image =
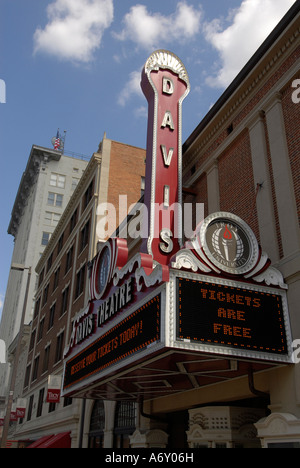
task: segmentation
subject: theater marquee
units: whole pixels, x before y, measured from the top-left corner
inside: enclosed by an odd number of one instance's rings
[[[159,294],[128,315],[122,320],[108,330],[89,346],[69,360],[66,367],[64,387],[67,388],[119,363],[129,357],[147,348],[152,344],[160,341],[161,299]]]
[[[192,274],[184,273],[181,277],[174,273],[173,287],[176,291],[176,336],[175,343],[191,344],[201,351],[226,354],[233,356],[272,360],[285,360],[289,353],[288,346],[289,330],[286,326],[288,322],[287,304],[285,292],[274,288],[260,287],[233,281],[215,278],[201,277]]]
[[[142,73],[142,87],[149,103],[149,114],[145,201],[149,219],[149,231],[141,250],[129,260],[126,239],[109,239],[92,261],[88,303],[85,309],[75,317],[69,343],[64,353],[65,365],[62,396],[107,399],[111,400],[149,398],[182,392],[228,379],[242,377],[251,372],[262,371],[274,366],[292,362],[292,347],[285,285],[281,273],[272,266],[267,254],[263,251],[250,227],[235,214],[224,212],[210,214],[196,229],[191,239],[183,245],[181,237],[181,222],[174,210],[182,203],[181,118],[181,103],[189,91],[189,80],[182,62],[168,51],[158,51],[150,56]],[[165,218],[157,213],[157,205],[169,215]]]

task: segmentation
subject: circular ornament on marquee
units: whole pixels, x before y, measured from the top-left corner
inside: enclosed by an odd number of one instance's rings
[[[111,259],[111,250],[109,245],[106,245],[103,249],[99,258],[99,261],[97,266],[97,270],[96,274],[98,279],[97,284],[97,292],[100,297],[102,296],[106,288],[108,282],[110,269]]]
[[[126,264],[128,257],[127,241],[124,239],[114,238],[110,238],[103,246],[96,256],[93,261],[90,279],[90,300],[100,300],[106,293],[111,284],[114,272],[116,268],[121,268]]]
[[[227,273],[237,275],[246,273],[252,270],[256,265],[259,259],[260,250],[257,240],[252,230],[244,221],[234,214],[225,212],[217,212],[208,216],[201,225],[199,234],[200,240],[200,244],[206,257],[219,269]]]

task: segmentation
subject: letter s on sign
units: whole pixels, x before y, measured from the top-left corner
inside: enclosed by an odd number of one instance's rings
[[[173,242],[171,239],[171,238],[173,235],[170,229],[164,228],[166,229],[162,229],[160,233],[160,237],[163,242],[162,241],[159,245],[160,249],[163,253],[168,253],[172,252],[173,248]]]
[[[300,363],[300,339],[298,339],[293,341],[292,345],[295,350],[292,354],[294,362],[297,364]]]

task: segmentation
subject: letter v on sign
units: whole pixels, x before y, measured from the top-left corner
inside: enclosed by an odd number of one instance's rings
[[[144,199],[148,214],[148,234],[142,246],[141,251],[152,255],[153,259],[163,265],[169,265],[172,257],[182,246],[182,220],[178,208],[182,203],[182,169],[181,114],[182,102],[189,92],[190,88],[189,79],[185,67],[177,56],[166,50],[158,50],[149,57],[142,71],[141,87],[148,102],[148,126],[146,164],[145,192]],[[163,240],[166,236],[168,232],[168,239],[172,239],[172,243],[168,241],[168,246]]]
[[[167,155],[167,150],[165,145],[161,145],[161,149],[165,166],[170,166],[172,159],[172,157],[174,152],[174,148],[170,148]]]

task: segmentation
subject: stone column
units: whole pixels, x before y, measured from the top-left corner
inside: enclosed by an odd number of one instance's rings
[[[249,132],[255,188],[257,188],[257,184],[262,185],[256,200],[256,205],[258,217],[260,237],[260,242],[266,252],[273,263],[279,261],[279,255],[278,242],[276,230],[276,226],[270,174],[268,162],[267,146],[266,142],[264,124],[264,113],[258,112],[247,125]]]
[[[208,201],[208,210],[209,214],[212,213],[220,211],[220,203],[219,184],[219,180],[218,161],[214,161],[214,163],[206,170],[207,178]]]
[[[295,255],[296,252],[300,250],[300,237],[296,201],[287,143],[284,120],[281,101],[281,94],[277,93],[270,100],[265,107],[266,118],[269,140],[276,198],[284,257],[286,258]]]

